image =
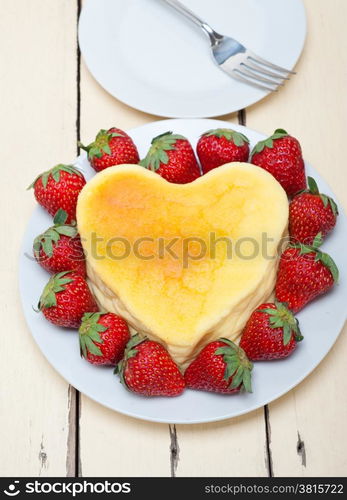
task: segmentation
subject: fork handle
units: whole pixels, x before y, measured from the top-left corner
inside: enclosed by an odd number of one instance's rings
[[[218,43],[218,39],[222,37],[213,30],[211,26],[210,26],[187,7],[177,0],[161,0],[169,5],[178,12],[194,23],[203,30],[204,33],[209,37],[212,44],[214,45]]]

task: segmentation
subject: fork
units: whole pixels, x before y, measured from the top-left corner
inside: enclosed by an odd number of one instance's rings
[[[162,0],[188,19],[196,24],[209,37],[212,53],[214,60],[220,68],[230,76],[238,80],[261,89],[269,91],[278,91],[278,87],[284,85],[285,80],[289,80],[289,76],[297,73],[272,63],[260,57],[233,38],[222,35],[218,33],[207,23],[201,19],[187,7],[177,0]]]

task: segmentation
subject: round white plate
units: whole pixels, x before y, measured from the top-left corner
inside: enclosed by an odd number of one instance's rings
[[[347,220],[341,208],[336,228],[323,245],[324,250],[332,255],[340,269],[340,283],[329,293],[307,306],[298,316],[303,333],[305,337],[291,357],[285,360],[269,362],[258,362],[254,364],[253,377],[253,393],[228,396],[188,390],[181,396],[174,398],[144,398],[129,392],[120,384],[118,376],[113,375],[113,369],[93,366],[80,357],[77,331],[58,328],[47,322],[43,315],[34,311],[43,288],[50,276],[32,259],[32,244],[34,237],[51,225],[52,219],[41,207],[37,207],[29,222],[24,238],[20,259],[20,269],[19,274],[21,298],[27,322],[35,340],[48,360],[61,375],[78,390],[94,400],[112,409],[130,416],[153,421],[172,423],[192,423],[216,421],[243,414],[253,410],[281,396],[303,380],[319,363],[331,348],[343,326],[346,317],[347,273],[342,249],[347,247]],[[141,157],[145,154],[153,137],[168,130],[183,134],[195,145],[199,137],[204,131],[218,127],[232,127],[247,135],[253,144],[265,137],[259,133],[242,126],[216,120],[200,119],[189,120],[183,119],[154,122],[130,131],[130,135],[138,146]],[[308,174],[314,176],[323,192],[332,195],[330,188],[311,166],[306,165]],[[94,174],[85,156],[80,156],[76,162],[88,179]]]
[[[170,117],[207,117],[224,115],[246,107],[265,97],[269,92],[261,90],[235,80],[221,71],[212,60],[208,41],[198,28],[160,0],[86,0],[80,17],[79,28],[79,44],[86,64],[97,81],[111,94],[130,106],[155,115]],[[306,17],[302,0],[181,0],[184,4],[209,23],[220,33],[234,37],[261,57],[289,69],[294,67],[302,51],[306,34]]]

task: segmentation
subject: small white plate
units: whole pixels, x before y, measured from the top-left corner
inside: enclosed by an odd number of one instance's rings
[[[111,94],[123,102],[142,111],[165,117],[208,117],[224,115],[249,106],[265,97],[270,93],[237,81],[222,72],[213,62],[207,40],[197,27],[160,0],[86,0],[79,21],[79,43],[86,64],[97,81]],[[234,37],[261,57],[289,69],[294,67],[302,51],[306,34],[306,17],[302,0],[182,0],[185,4],[210,24],[220,33]]]
[[[343,249],[347,247],[347,220],[341,207],[337,226],[322,247],[333,256],[340,270],[340,283],[329,293],[309,305],[298,315],[304,339],[290,358],[279,361],[255,363],[253,373],[253,393],[228,396],[188,390],[182,395],[176,398],[144,398],[129,392],[120,384],[118,376],[113,375],[112,368],[95,367],[80,358],[77,331],[57,328],[47,322],[43,315],[34,311],[43,288],[50,276],[32,259],[32,244],[34,237],[51,225],[52,219],[41,207],[37,207],[28,224],[20,257],[20,268],[19,272],[20,290],[26,320],[33,336],[44,355],[57,371],[71,384],[87,396],[107,407],[130,416],[152,421],[171,423],[199,423],[221,420],[249,412],[264,405],[286,393],[304,379],[319,363],[332,347],[342,328],[346,318],[347,270]],[[168,130],[183,134],[188,137],[194,146],[202,133],[207,130],[219,127],[231,127],[247,135],[253,145],[265,137],[259,133],[242,126],[221,121],[196,119],[192,120],[183,119],[154,122],[129,131],[138,147],[142,158],[146,152],[152,138]],[[313,167],[306,164],[308,174],[314,176],[323,192],[333,195],[331,190]],[[81,156],[75,161],[89,179],[94,173],[85,156]]]

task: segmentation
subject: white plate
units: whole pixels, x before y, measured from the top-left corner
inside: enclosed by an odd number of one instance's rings
[[[97,81],[111,94],[130,106],[155,115],[170,117],[207,117],[224,115],[246,107],[262,99],[270,93],[237,81],[222,72],[213,62],[207,40],[197,27],[159,0],[86,0],[84,4],[79,23],[79,43],[85,62]],[[232,36],[261,56],[274,63],[290,69],[294,67],[302,51],[306,34],[306,18],[302,0],[181,0],[190,8],[213,26],[220,33]]]
[[[19,276],[21,297],[27,322],[34,338],[43,353],[56,370],[71,384],[90,398],[112,409],[130,416],[153,421],[172,423],[192,423],[216,421],[243,414],[253,410],[281,396],[303,380],[319,363],[331,348],[343,326],[346,316],[347,274],[343,249],[347,247],[347,220],[341,208],[336,228],[324,244],[324,250],[332,255],[340,269],[340,282],[331,292],[309,305],[298,315],[303,333],[305,337],[291,357],[281,361],[255,363],[253,373],[253,393],[228,396],[188,390],[181,396],[176,398],[146,398],[137,396],[127,391],[119,382],[119,378],[113,375],[113,368],[102,368],[93,366],[79,356],[78,336],[76,331],[57,328],[46,321],[42,314],[36,313],[33,309],[37,304],[41,292],[49,276],[32,258],[32,243],[35,236],[51,225],[52,220],[41,207],[37,207],[29,222],[21,251]],[[154,122],[130,131],[142,157],[146,152],[152,138],[168,130],[172,130],[188,137],[194,145],[201,134],[208,129],[219,127],[230,127],[231,123],[214,120],[183,119]],[[232,123],[233,128],[242,132],[248,136],[252,144],[264,138],[262,134]],[[313,175],[322,191],[328,194],[333,194],[325,182],[311,166],[307,165],[308,174]],[[76,164],[81,167],[87,178],[91,177],[94,173],[84,155],[78,159]]]

